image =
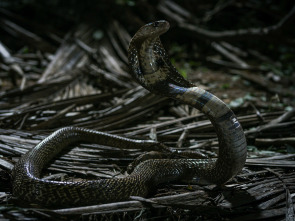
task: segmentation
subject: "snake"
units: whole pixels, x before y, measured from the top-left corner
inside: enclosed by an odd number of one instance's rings
[[[171,24],[163,19],[142,26],[131,39],[128,50],[128,58],[131,75],[135,80],[150,92],[171,98],[198,109],[206,115],[214,126],[219,142],[218,158],[194,159],[148,159],[138,164],[130,174],[122,178],[98,179],[94,180],[86,179],[79,181],[62,181],[48,180],[41,177],[42,169],[63,149],[77,142],[88,142],[97,143],[102,145],[115,146],[122,148],[143,148],[148,149],[161,144],[151,140],[140,140],[132,139],[84,128],[74,127],[65,127],[57,130],[47,137],[21,157],[16,164],[12,172],[13,176],[12,191],[14,197],[23,201],[47,207],[83,206],[104,203],[129,200],[131,196],[145,197],[161,183],[196,177],[217,185],[222,185],[237,175],[242,169],[245,163],[247,152],[244,132],[233,111],[221,100],[209,92],[194,85],[185,79],[171,63],[169,57],[160,40],[160,36],[169,30]]]

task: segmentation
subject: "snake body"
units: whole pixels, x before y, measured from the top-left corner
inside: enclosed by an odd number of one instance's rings
[[[128,200],[131,195],[145,196],[160,183],[196,176],[216,184],[223,184],[240,172],[244,165],[246,158],[246,141],[243,130],[232,111],[219,99],[210,93],[191,84],[182,77],[172,65],[158,37],[169,29],[169,23],[165,21],[157,21],[141,27],[131,40],[128,52],[129,65],[133,76],[142,86],[154,93],[173,98],[201,110],[211,121],[217,133],[220,147],[218,159],[153,159],[144,161],[137,166],[132,173],[124,178],[120,178],[96,180],[86,180],[75,182],[52,181],[40,178],[42,169],[64,148],[75,142],[95,142],[103,145],[116,146],[124,148],[138,148],[143,146],[147,149],[152,146],[160,144],[153,141],[134,140],[87,129],[72,127],[67,127],[56,131],[20,158],[13,171],[13,195],[23,200],[47,206],[75,206],[88,205],[98,203]]]

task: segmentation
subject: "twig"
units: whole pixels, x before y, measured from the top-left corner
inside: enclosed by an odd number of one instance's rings
[[[287,144],[294,146],[295,144],[295,137],[285,137],[283,138],[268,139],[264,138],[256,138],[255,141],[255,146],[261,147],[266,146],[270,146],[274,145],[279,146]]]
[[[0,19],[1,28],[10,33],[24,40],[25,40],[33,46],[31,47],[36,47],[41,49],[42,50],[46,51],[50,51],[51,47],[51,45],[39,36],[24,28],[18,25],[7,19],[1,18],[3,19]]]
[[[177,147],[180,148],[181,148],[183,143],[186,139],[188,135],[189,131],[190,130],[184,129],[182,133],[177,142]]]
[[[234,1],[235,0],[229,0],[227,1],[218,1],[218,2],[212,10],[207,12],[206,13],[203,19],[202,20],[203,22],[207,22],[211,20],[214,15],[215,15],[227,7],[231,5]]]
[[[5,169],[9,171],[10,171],[14,168],[14,164],[13,164],[7,160],[4,159],[0,157],[0,167]]]
[[[285,96],[290,96],[295,97],[295,95],[291,90],[284,88],[280,88],[274,85],[274,83],[273,83],[261,76],[247,72],[248,73],[241,71],[243,70],[232,70],[228,72],[232,74],[236,74],[249,81],[254,83],[268,91],[272,93],[276,93]]]
[[[294,116],[295,116],[295,108],[291,109],[293,110],[288,111],[281,115],[277,118],[269,122],[268,124],[258,127],[257,130],[258,131],[260,132],[261,131],[267,130],[273,128],[275,127],[273,126],[280,124],[280,123],[285,122],[289,120]]]
[[[81,207],[64,209],[60,209],[54,210],[54,212],[65,215],[66,214],[73,214],[94,213],[96,214],[101,213],[111,213],[115,211],[139,210],[145,206],[140,202],[138,201],[125,201],[127,202],[122,202],[112,203],[100,205]],[[149,202],[154,203],[154,206],[159,207],[165,207],[161,205],[166,205],[170,203],[174,203],[184,201],[184,199],[192,199],[198,196],[203,196],[205,195],[204,191],[199,190],[191,193],[187,193],[169,196],[160,197],[152,198],[148,199]]]
[[[285,181],[282,177],[282,175],[272,170],[273,169],[265,168],[268,170],[276,176],[277,176],[280,181],[281,181],[283,186],[285,190],[285,194],[286,204],[287,209],[285,217],[286,217],[286,221],[293,221],[295,217],[294,207],[292,199],[289,188],[287,188]]]
[[[278,33],[279,31],[289,24],[292,20],[295,14],[295,5],[289,12],[289,13],[282,18],[278,23],[271,26],[266,27],[262,28],[253,28],[236,30],[222,31],[221,32],[213,31],[206,30],[191,24],[185,23],[178,23],[179,27],[190,32],[197,37],[200,37],[204,39],[217,40],[226,40],[228,41],[233,40],[237,40],[242,38],[248,40],[259,37],[262,37]]]
[[[222,46],[222,45],[216,42],[212,42],[211,45],[213,48],[229,59],[236,63],[244,69],[248,69],[249,67],[249,65],[241,59],[235,55],[231,53],[223,47]]]

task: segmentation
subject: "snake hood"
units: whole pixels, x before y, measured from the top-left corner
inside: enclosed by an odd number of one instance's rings
[[[171,63],[169,58],[159,38],[159,36],[163,34],[169,30],[170,26],[168,22],[164,20],[157,21],[147,24],[140,28],[131,40],[129,47],[128,54],[129,65],[131,69],[131,73],[136,80],[145,88],[153,93],[169,96],[169,93],[165,93],[169,90],[169,84],[173,84],[179,86],[186,87],[190,87],[195,86],[189,82],[181,75],[179,73]]]

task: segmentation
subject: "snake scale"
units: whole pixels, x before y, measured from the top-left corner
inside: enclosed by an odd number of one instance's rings
[[[140,28],[129,43],[128,58],[132,76],[144,87],[153,93],[173,98],[200,110],[210,119],[216,131],[219,142],[219,155],[217,160],[213,159],[152,159],[144,161],[137,166],[131,174],[123,178],[75,181],[69,182],[47,180],[40,178],[42,169],[64,148],[76,142],[94,142],[104,145],[115,146],[123,148],[136,148],[144,146],[147,150],[150,146],[160,145],[156,142],[147,140],[134,140],[87,129],[72,127],[61,128],[46,138],[20,158],[13,171],[13,195],[22,200],[46,206],[77,206],[126,200],[131,196],[145,196],[160,183],[196,176],[215,184],[223,184],[240,172],[244,165],[246,158],[246,140],[242,129],[234,114],[225,103],[210,93],[191,84],[182,77],[172,65],[158,37],[169,29],[169,22],[161,20],[156,22],[150,23]]]

